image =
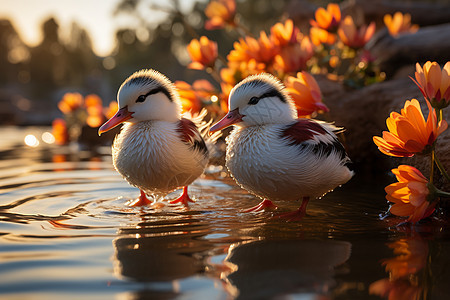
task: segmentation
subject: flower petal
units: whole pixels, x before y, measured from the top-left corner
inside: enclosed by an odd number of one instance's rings
[[[392,205],[390,209],[388,210],[393,214],[399,216],[409,216],[413,214],[415,209],[413,205],[401,203],[397,203],[393,205]]]

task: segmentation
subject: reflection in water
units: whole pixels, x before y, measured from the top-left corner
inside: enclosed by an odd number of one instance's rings
[[[425,299],[424,294],[426,291],[423,285],[424,281],[424,276],[427,276],[428,258],[429,251],[428,246],[428,242],[423,239],[419,236],[415,237],[402,238],[388,245],[393,251],[396,256],[393,258],[385,259],[382,263],[389,274],[389,278],[382,279],[372,283],[369,289],[370,293],[392,300],[401,299]]]
[[[435,228],[423,223],[423,227],[418,229],[431,232],[416,232],[416,228],[408,228],[406,236],[400,237],[396,241],[386,244],[392,250],[395,256],[391,258],[385,259],[381,262],[389,276],[372,283],[369,288],[369,293],[375,295],[391,300],[428,299],[450,299],[450,286],[448,285],[450,278],[450,271],[448,267],[448,254],[450,250],[450,242],[443,243],[437,240],[437,236],[441,235],[444,239],[448,240],[448,234],[445,234],[446,226],[440,228],[439,232],[434,232]]]
[[[113,241],[114,251],[114,271],[116,276],[123,277],[138,281],[171,281],[203,273],[206,264],[205,257],[208,251],[214,247],[211,243],[201,238],[209,232],[209,227],[194,217],[188,215],[158,220],[144,220],[132,227],[126,227],[119,230],[118,237]]]
[[[225,262],[229,269],[220,275],[226,284],[227,291],[234,297],[238,299],[268,299],[296,293],[327,295],[334,284],[334,268],[344,263],[349,259],[351,251],[351,244],[347,242],[337,241],[297,240],[261,240],[263,241],[236,243],[230,246]]]
[[[378,297],[369,293],[369,285],[384,276],[384,267],[392,275],[377,285],[402,293],[428,294],[430,299],[450,299],[449,239],[447,221],[435,220],[416,226],[423,231],[426,224],[430,229],[426,234],[407,234],[397,229],[389,230],[388,218],[380,221],[379,213],[387,209],[382,179],[364,181],[357,177],[342,188],[311,204],[306,218],[301,222],[285,222],[273,217],[273,212],[243,214],[241,210],[257,204],[260,200],[237,187],[220,166],[210,168],[206,175],[193,183],[192,192],[197,201],[188,212],[167,204],[162,210],[150,207],[132,208],[123,205],[135,196],[136,190],[128,185],[112,168],[109,146],[94,154],[67,147],[55,147],[42,142],[36,149],[23,145],[26,134],[41,136],[42,130],[3,128],[0,145],[0,299],[57,299],[66,298],[131,299],[196,299],[297,298],[367,299]],[[392,243],[396,258],[383,261],[384,265],[380,266],[380,259],[392,256],[386,242]],[[370,291],[381,291],[374,283]]]

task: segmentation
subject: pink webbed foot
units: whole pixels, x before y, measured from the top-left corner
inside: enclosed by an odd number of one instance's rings
[[[300,208],[295,211],[278,215],[274,218],[282,218],[287,220],[288,221],[301,221],[306,214],[306,208],[309,201],[309,197],[304,197],[301,205]]]
[[[169,203],[174,204],[179,203],[183,204],[186,208],[189,207],[188,203],[190,202],[194,203],[195,201],[190,198],[188,194],[187,187],[186,185],[184,188],[183,186],[183,191],[181,196],[179,198],[169,201]]]
[[[135,207],[148,205],[152,203],[152,201],[148,199],[144,191],[140,190],[140,196],[136,199],[128,203],[128,206]]]
[[[272,203],[272,201],[265,199],[262,201],[257,205],[248,209],[243,210],[243,212],[255,212],[262,211],[267,209],[269,210],[273,210],[277,208],[277,206]]]

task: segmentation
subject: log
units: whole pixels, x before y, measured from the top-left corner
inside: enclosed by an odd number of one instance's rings
[[[388,78],[393,77],[398,69],[406,65],[413,65],[417,62],[422,64],[428,61],[435,61],[443,65],[450,60],[450,23],[420,28],[416,33],[410,34],[403,34],[395,38],[387,34],[387,30],[380,31],[366,46],[367,48],[375,58],[380,67],[386,74]]]

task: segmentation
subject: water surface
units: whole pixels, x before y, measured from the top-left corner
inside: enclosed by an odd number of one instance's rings
[[[419,295],[434,299],[450,299],[449,263],[450,243],[446,218],[439,212],[431,219],[414,226],[397,226],[399,219],[392,217],[380,218],[388,208],[383,187],[394,179],[379,174],[371,177],[358,175],[347,184],[319,200],[309,202],[307,216],[300,222],[287,222],[272,216],[296,208],[300,203],[283,203],[277,212],[241,213],[242,209],[256,205],[260,201],[236,186],[221,166],[210,166],[205,175],[190,186],[190,193],[196,200],[189,210],[163,202],[164,206],[133,208],[126,206],[126,202],[138,196],[138,190],[128,185],[113,168],[108,146],[95,152],[83,151],[74,146],[60,147],[43,143],[34,148],[24,145],[24,136],[33,133],[39,140],[44,128],[21,128],[3,127],[0,145],[0,298],[11,299],[130,299],[381,299],[379,295]],[[167,196],[168,200],[177,197],[178,191]]]

